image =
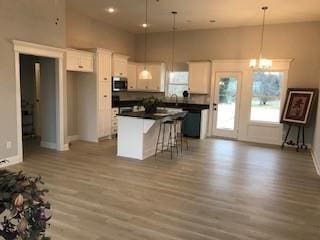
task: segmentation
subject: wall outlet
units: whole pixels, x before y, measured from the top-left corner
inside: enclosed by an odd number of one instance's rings
[[[7,149],[11,149],[12,147],[12,142],[11,141],[7,141],[6,143],[6,147]]]

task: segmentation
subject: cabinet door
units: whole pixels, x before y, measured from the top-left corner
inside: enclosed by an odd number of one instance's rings
[[[110,109],[111,103],[111,97],[108,93],[108,82],[106,81],[100,81],[99,84],[99,137],[104,137],[110,135],[109,130],[110,130],[111,120],[111,113]]]
[[[111,71],[110,73],[111,67],[111,56],[110,54],[100,53],[99,56],[99,81],[108,81],[111,85]]]
[[[210,74],[211,68],[211,63],[209,62],[195,62],[193,63],[189,63],[189,89],[190,93],[194,93],[207,94],[209,93],[209,87],[211,72]]]
[[[84,55],[80,55],[80,61],[79,68],[82,70],[80,71],[89,72],[93,72],[93,68],[94,62],[93,55],[89,55],[83,54]]]
[[[137,67],[135,63],[128,63],[128,90],[135,90],[137,87]]]
[[[139,75],[144,69],[144,65],[137,65],[136,72],[137,70],[137,89],[139,90],[143,90],[147,91],[148,89],[148,81],[149,81],[151,80],[139,79]]]
[[[117,56],[117,55],[113,57],[113,76],[127,77],[127,75],[128,61],[126,56]]]
[[[68,71],[79,71],[80,57],[80,55],[76,52],[71,51],[67,51],[66,58],[66,66]]]
[[[153,91],[160,92],[161,84],[161,66],[160,64],[158,65],[151,65],[149,66],[149,70],[152,76],[152,78],[148,83],[148,90]]]

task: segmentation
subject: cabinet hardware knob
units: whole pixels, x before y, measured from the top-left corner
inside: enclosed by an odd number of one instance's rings
[[[104,80],[107,80],[107,78],[104,78]]]
[[[104,95],[105,99],[107,96],[108,95]]]
[[[83,68],[83,66],[79,65],[79,68]]]

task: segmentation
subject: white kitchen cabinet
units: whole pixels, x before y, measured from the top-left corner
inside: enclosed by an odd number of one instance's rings
[[[93,72],[94,64],[94,54],[90,52],[83,51],[71,49],[67,49],[66,56],[66,67],[68,71],[90,72]]]
[[[117,115],[119,112],[119,108],[112,108],[112,113],[111,128],[111,134],[113,135],[117,134],[117,130],[118,124],[117,119]]]
[[[137,64],[132,62],[129,62],[128,65],[128,91],[132,90],[136,90],[137,88]]]
[[[189,91],[190,93],[199,94],[208,94],[209,92],[210,85],[211,71],[211,62],[207,61],[203,62],[190,62],[188,63],[189,67]]]
[[[123,55],[117,54],[113,54],[112,57],[112,75],[114,76],[123,77],[127,77],[128,75],[128,58],[130,57]]]
[[[98,116],[99,114],[98,123],[98,128],[99,138],[110,136],[112,135],[112,124],[111,122],[112,118],[112,114],[111,110],[112,106],[112,91],[111,86],[112,82],[111,71],[111,52],[107,50],[102,49],[98,49],[96,55],[97,61],[97,65],[98,99],[98,110],[99,108]]]
[[[140,73],[140,72],[144,70],[144,64],[137,64],[137,90],[143,91],[158,92],[165,92],[165,88],[166,68],[164,63],[148,63],[147,66],[147,70],[150,71],[151,75],[152,75],[152,79],[147,80],[141,79],[138,77]]]

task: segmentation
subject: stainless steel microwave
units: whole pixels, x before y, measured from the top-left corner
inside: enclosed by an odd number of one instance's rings
[[[114,76],[113,78],[112,76],[112,91],[115,92],[127,91],[128,89],[128,82],[127,78],[122,77],[118,77]]]

